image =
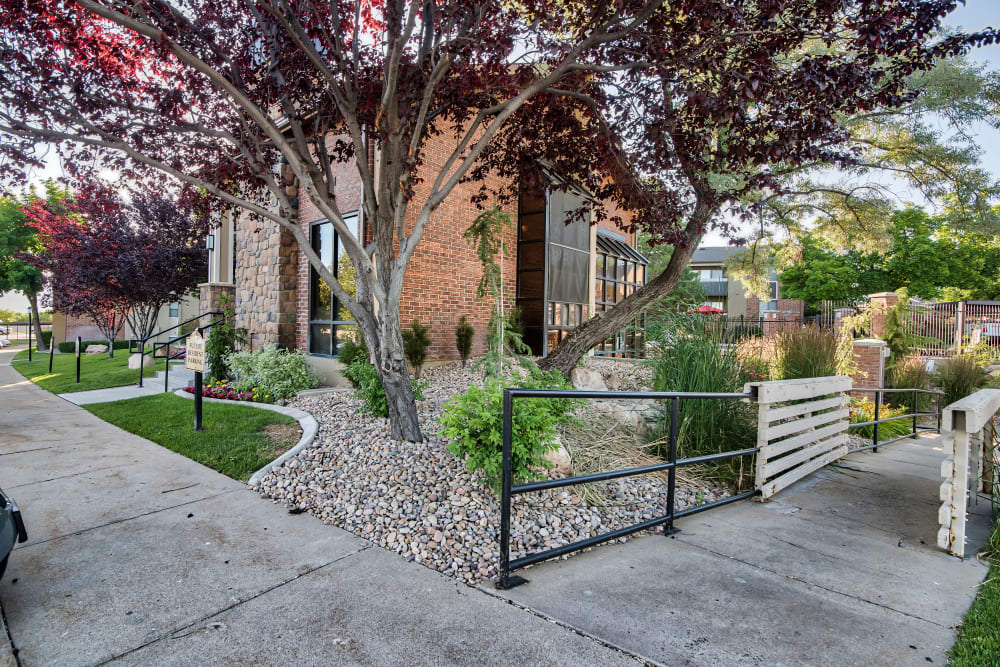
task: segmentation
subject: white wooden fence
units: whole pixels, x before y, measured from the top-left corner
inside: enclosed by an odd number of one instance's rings
[[[938,546],[959,557],[965,556],[965,530],[969,497],[987,488],[994,494],[997,449],[996,445],[1000,406],[1000,389],[983,389],[946,407],[942,416],[942,443],[946,458],[942,463],[941,474],[944,480],[940,487],[941,505],[938,516],[940,526],[937,538]]]
[[[752,383],[748,385],[746,391],[755,393],[759,409],[757,445],[760,449],[756,461],[756,486],[765,500],[800,479],[847,454],[847,431],[849,424],[849,399],[844,393],[852,388],[851,377],[835,376],[798,380]]]

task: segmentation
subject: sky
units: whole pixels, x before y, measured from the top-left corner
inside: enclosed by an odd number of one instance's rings
[[[960,5],[946,20],[947,25],[961,28],[970,32],[977,31],[989,26],[1000,27],[1000,0],[968,0],[965,6]],[[982,165],[1000,179],[1000,131],[988,126],[978,127],[978,138],[980,146],[983,150]],[[993,69],[1000,70],[1000,46],[995,45],[974,50],[969,57],[977,63],[984,64]],[[0,307],[26,312],[28,308],[28,300],[18,293],[8,293],[0,296]],[[723,245],[728,243],[718,232],[708,232],[701,246]],[[61,167],[52,161],[43,172],[36,175],[37,180],[61,175]]]

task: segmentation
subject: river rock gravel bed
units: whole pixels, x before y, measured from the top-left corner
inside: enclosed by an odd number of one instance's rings
[[[468,472],[464,464],[446,451],[446,441],[436,435],[442,403],[477,379],[477,373],[456,363],[427,370],[428,385],[418,406],[425,441],[421,444],[396,441],[391,438],[387,420],[365,414],[351,391],[299,398],[289,404],[313,414],[321,426],[314,444],[264,477],[257,488],[258,492],[297,511],[306,511],[408,559],[445,573],[472,585],[498,576],[500,503],[478,474]],[[512,512],[511,558],[573,542],[662,515],[666,512],[667,485],[660,477],[646,476],[606,482],[606,502],[590,506],[568,487],[514,497]],[[696,490],[677,487],[677,510],[730,495],[717,487]]]

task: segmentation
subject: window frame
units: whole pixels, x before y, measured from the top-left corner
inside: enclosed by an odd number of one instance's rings
[[[337,349],[338,329],[345,327],[356,327],[358,322],[351,320],[342,320],[335,317],[342,307],[335,294],[330,293],[330,319],[314,317],[314,295],[316,286],[322,279],[310,263],[309,270],[308,297],[308,321],[306,335],[307,355],[333,359],[338,358]],[[323,225],[330,225],[332,233],[331,261],[327,265],[332,267],[335,274],[339,265],[341,244],[339,234],[328,219],[322,219],[309,223],[309,241],[314,250],[318,231]],[[330,344],[327,352],[314,351],[313,327],[326,325],[330,326]],[[353,222],[359,235],[363,229],[358,211],[343,215],[345,223],[349,225]],[[326,259],[320,247],[320,259],[326,264]]]

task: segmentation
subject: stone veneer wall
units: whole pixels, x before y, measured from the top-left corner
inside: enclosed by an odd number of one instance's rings
[[[296,266],[294,261],[295,243],[291,233],[282,229],[274,222],[261,220],[244,215],[235,223],[236,237],[235,305],[237,325],[246,328],[256,344],[274,344],[291,349],[295,347]]]
[[[213,312],[221,312],[220,295],[226,294],[233,298],[235,293],[235,289],[233,285],[229,283],[203,283],[199,285],[199,314],[202,315]],[[202,316],[200,322],[201,325],[206,325],[213,318]]]

